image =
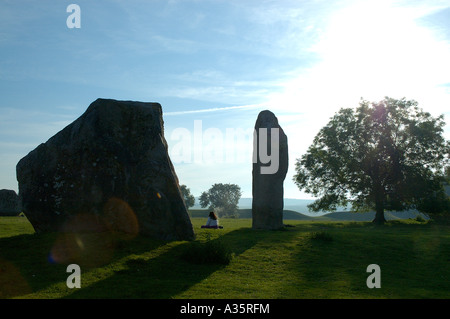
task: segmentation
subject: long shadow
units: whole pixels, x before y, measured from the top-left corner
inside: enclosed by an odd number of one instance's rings
[[[128,259],[125,266],[113,271],[112,275],[88,286],[74,290],[65,298],[171,298],[207,278],[213,273],[226,266],[222,264],[197,264],[186,261],[181,257],[194,242],[184,242],[168,247],[166,252],[152,258],[147,258],[148,254],[144,254],[168,244],[168,242],[155,240],[141,236],[131,239],[116,238],[113,234],[72,234],[49,233],[41,234],[22,235],[0,239],[0,298],[9,298],[20,297],[43,290],[57,283],[65,282],[69,274],[66,271],[67,264],[76,263],[80,265],[83,274],[100,267],[112,266],[125,257],[137,255]],[[299,229],[280,231],[259,231],[248,228],[242,228],[224,233],[212,241],[220,241],[233,252],[236,257],[259,243],[269,244],[288,239],[290,234],[295,234]]]
[[[200,264],[185,261],[182,256],[190,246],[196,242],[187,242],[175,246],[159,256],[148,260],[144,258],[128,260],[126,269],[117,271],[114,275],[91,286],[74,291],[68,298],[129,298],[138,299],[142,298],[157,299],[167,299],[172,298],[207,278],[216,271],[223,269],[227,265],[214,263]],[[235,258],[260,242],[269,242],[278,240],[277,231],[256,231],[249,228],[241,228],[224,234],[218,238],[210,240],[212,242],[219,241],[234,252]]]
[[[333,225],[324,231],[330,236],[307,237],[301,244],[293,256],[293,266],[299,279],[296,287],[299,296],[303,290],[314,291],[314,298],[414,298],[421,297],[421,293],[440,298],[447,295],[449,284],[440,280],[447,277],[449,272],[447,265],[450,247],[437,233],[434,237],[433,230],[426,225],[405,225],[393,223],[391,225],[377,226],[366,224],[349,224],[342,228],[343,232]],[[369,289],[366,284],[366,280],[370,274],[365,270],[369,264],[378,264],[381,269],[381,289]],[[427,246],[420,251],[417,247],[419,243]],[[435,238],[434,243],[429,238]]]
[[[115,234],[106,233],[84,233],[80,234],[70,233],[53,233],[20,235],[11,237],[0,238],[0,298],[12,298],[22,296],[39,291],[59,282],[65,282],[69,275],[66,270],[68,264],[76,263],[84,270],[100,267],[120,259],[127,255],[140,253],[153,250],[167,243],[139,236],[134,238],[127,238],[119,237]]]

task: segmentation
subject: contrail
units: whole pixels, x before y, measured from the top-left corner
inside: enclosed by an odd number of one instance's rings
[[[189,114],[202,113],[210,112],[223,111],[238,109],[252,108],[263,107],[267,106],[267,104],[262,103],[260,104],[254,104],[238,106],[224,107],[220,107],[204,109],[196,110],[180,111],[166,112],[165,111],[164,116],[172,116]]]

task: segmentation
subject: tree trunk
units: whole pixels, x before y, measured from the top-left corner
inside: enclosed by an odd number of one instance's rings
[[[375,188],[374,186],[375,208],[376,212],[374,220],[372,222],[376,224],[384,224],[386,221],[384,215],[384,210],[385,196],[384,189],[381,183],[377,180],[376,179]]]
[[[386,221],[384,215],[384,206],[383,202],[377,202],[376,205],[376,212],[374,220],[372,222],[376,224],[384,224]]]

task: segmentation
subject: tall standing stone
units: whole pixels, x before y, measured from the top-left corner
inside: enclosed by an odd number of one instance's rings
[[[193,240],[194,233],[180,189],[178,179],[168,153],[168,147],[164,136],[164,132],[161,106],[157,103],[149,103],[98,99],[75,121],[20,160],[16,167],[23,210],[37,232],[70,231],[100,231],[109,230],[128,233],[139,233],[165,240]]]
[[[252,206],[252,225],[254,229],[279,229],[283,227],[283,210],[284,204],[283,191],[283,185],[288,169],[288,145],[287,138],[276,117],[271,111],[266,110],[261,112],[258,116],[255,126],[253,157],[253,178],[252,191],[253,195]]]

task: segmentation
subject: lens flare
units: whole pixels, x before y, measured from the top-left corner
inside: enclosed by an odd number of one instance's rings
[[[135,237],[139,232],[139,226],[137,218],[131,207],[123,200],[116,198],[110,198],[105,204],[101,215],[81,213],[67,221],[58,237],[55,241],[49,253],[48,260],[51,263],[67,264],[68,263],[75,263],[81,266],[95,267],[106,263],[111,260],[117,240],[129,240]]]
[[[124,201],[120,199],[116,198],[110,198],[107,202],[104,207],[103,216],[105,224],[108,230],[113,232],[118,233],[125,235],[130,239],[134,237],[138,234],[139,230],[139,226],[137,218],[134,212],[130,206]]]
[[[30,287],[28,283],[25,279],[21,274],[20,270],[12,263],[6,260],[0,258],[0,299],[12,298],[12,297],[25,295],[32,292]]]
[[[48,256],[49,263],[66,264],[74,263],[84,267],[95,267],[103,265],[109,262],[113,256],[114,248],[114,239],[109,232],[88,232],[84,233],[60,233],[53,245]]]

